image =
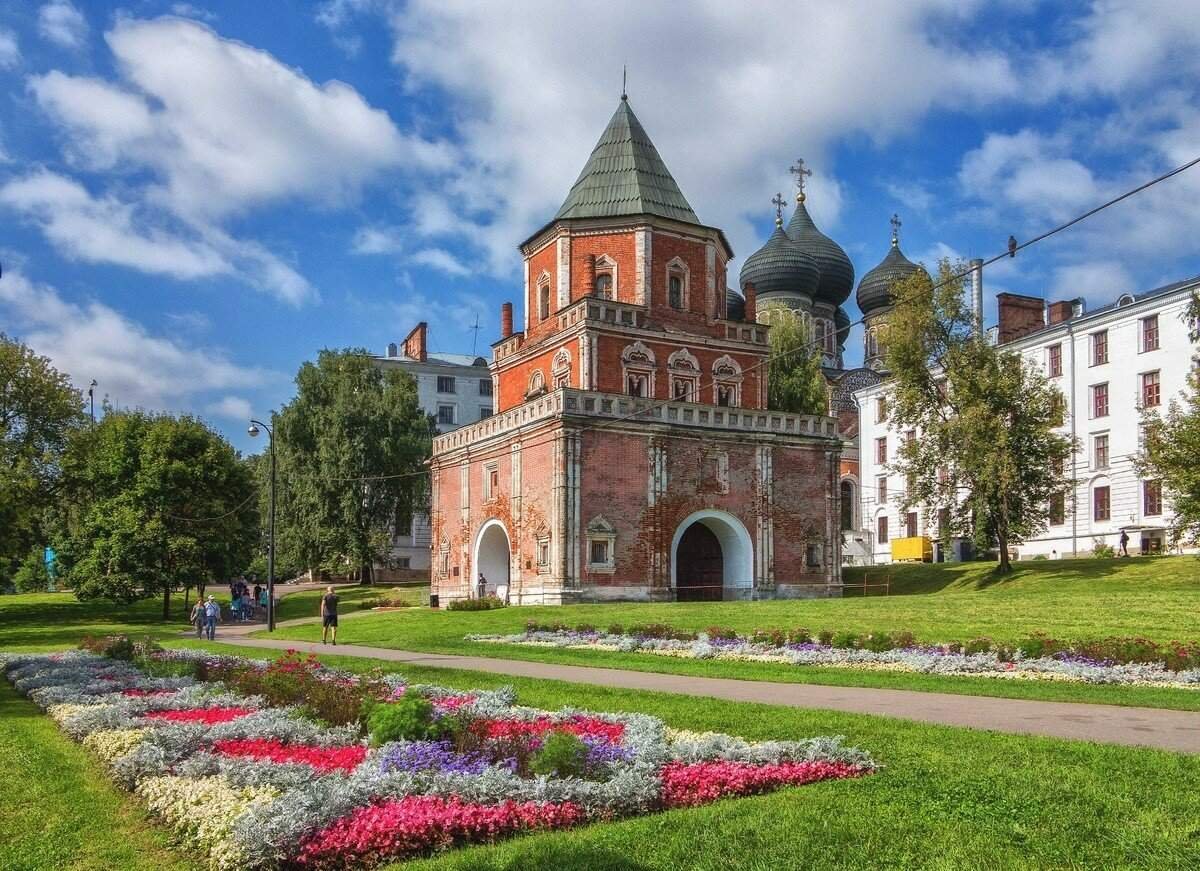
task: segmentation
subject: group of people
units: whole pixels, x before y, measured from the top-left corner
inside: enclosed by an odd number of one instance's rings
[[[257,584],[252,589],[243,579],[238,579],[230,582],[230,613],[232,621],[247,622],[255,620],[259,616],[265,616],[268,606],[268,592],[267,588]],[[197,638],[206,637],[209,641],[214,639],[216,625],[222,619],[221,606],[212,594],[203,599],[198,599],[191,611],[189,621],[195,627]]]

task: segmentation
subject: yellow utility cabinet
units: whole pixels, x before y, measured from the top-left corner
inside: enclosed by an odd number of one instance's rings
[[[893,539],[891,543],[891,550],[892,560],[898,562],[931,562],[933,554],[932,543],[931,539],[925,536],[917,536]]]

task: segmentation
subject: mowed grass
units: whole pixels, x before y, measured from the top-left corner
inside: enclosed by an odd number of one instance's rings
[[[131,869],[149,871],[198,871],[202,866],[183,853],[169,849],[169,838],[146,816],[140,803],[111,784],[104,770],[83,748],[67,739],[37,707],[19,697],[6,680],[0,679],[0,838],[0,867],[8,871],[35,871]]]
[[[181,594],[172,597],[171,620],[162,620],[162,604],[160,599],[141,600],[128,605],[98,600],[81,602],[70,592],[0,596],[0,650],[41,651],[75,646],[86,634],[96,636],[124,633],[136,638],[169,638],[188,629],[187,613]],[[351,613],[383,594],[401,595],[418,605],[427,594],[428,587],[378,587],[338,586],[339,613]],[[282,584],[277,589],[281,597],[276,613],[277,621],[318,616],[321,589],[292,592]],[[224,605],[230,600],[227,588],[211,588],[207,590]]]
[[[1008,577],[997,581],[988,563],[891,566],[893,595],[820,600],[698,603],[620,603],[599,605],[514,607],[486,612],[432,611],[426,608],[359,616],[343,621],[338,637],[342,642],[390,648],[731,678],[934,691],[993,696],[1200,710],[1200,691],[938,676],[776,664],[685,660],[645,654],[527,647],[467,641],[465,635],[519,633],[527,620],[608,626],[658,622],[696,631],[715,624],[747,633],[759,628],[804,626],[811,630],[911,630],[924,641],[964,640],[985,635],[1001,641],[1016,641],[1037,630],[1070,640],[1133,634],[1157,640],[1200,640],[1200,559],[1180,557],[1024,562]],[[317,625],[280,628],[278,636],[302,640],[320,639]],[[889,568],[869,568],[873,583]]]
[[[871,869],[1200,868],[1200,756],[929,726],[880,717],[805,710],[450,670],[385,665],[414,680],[464,688],[513,685],[521,703],[552,709],[567,705],[602,711],[642,712],[661,717],[672,727],[726,732],[757,740],[841,733],[886,766],[877,774],[862,780],[819,784],[761,796],[472,848],[393,866],[413,871],[550,869],[604,871],[643,869]],[[321,655],[330,665],[357,670],[379,668],[378,660]],[[212,649],[238,652],[229,645],[212,645]]]

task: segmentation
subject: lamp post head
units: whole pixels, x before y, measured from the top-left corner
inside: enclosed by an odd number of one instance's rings
[[[257,437],[260,432],[259,427],[255,424],[251,423],[247,431],[250,437]]]

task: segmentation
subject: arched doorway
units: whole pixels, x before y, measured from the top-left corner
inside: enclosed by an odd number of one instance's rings
[[[678,544],[676,562],[677,601],[720,601],[723,597],[724,560],[719,540],[713,532],[701,522],[695,522],[685,531]]]
[[[750,536],[740,521],[730,513],[714,510],[704,510],[693,513],[680,524],[674,535],[671,553],[671,577],[678,601],[716,601],[748,595],[753,588],[753,550]]]
[[[477,595],[479,576],[481,573],[486,580],[486,594],[495,594],[499,585],[508,585],[510,577],[511,551],[509,539],[506,529],[501,521],[493,519],[486,522],[481,528],[475,543],[473,564],[475,568],[475,577],[469,578],[471,596]]]

